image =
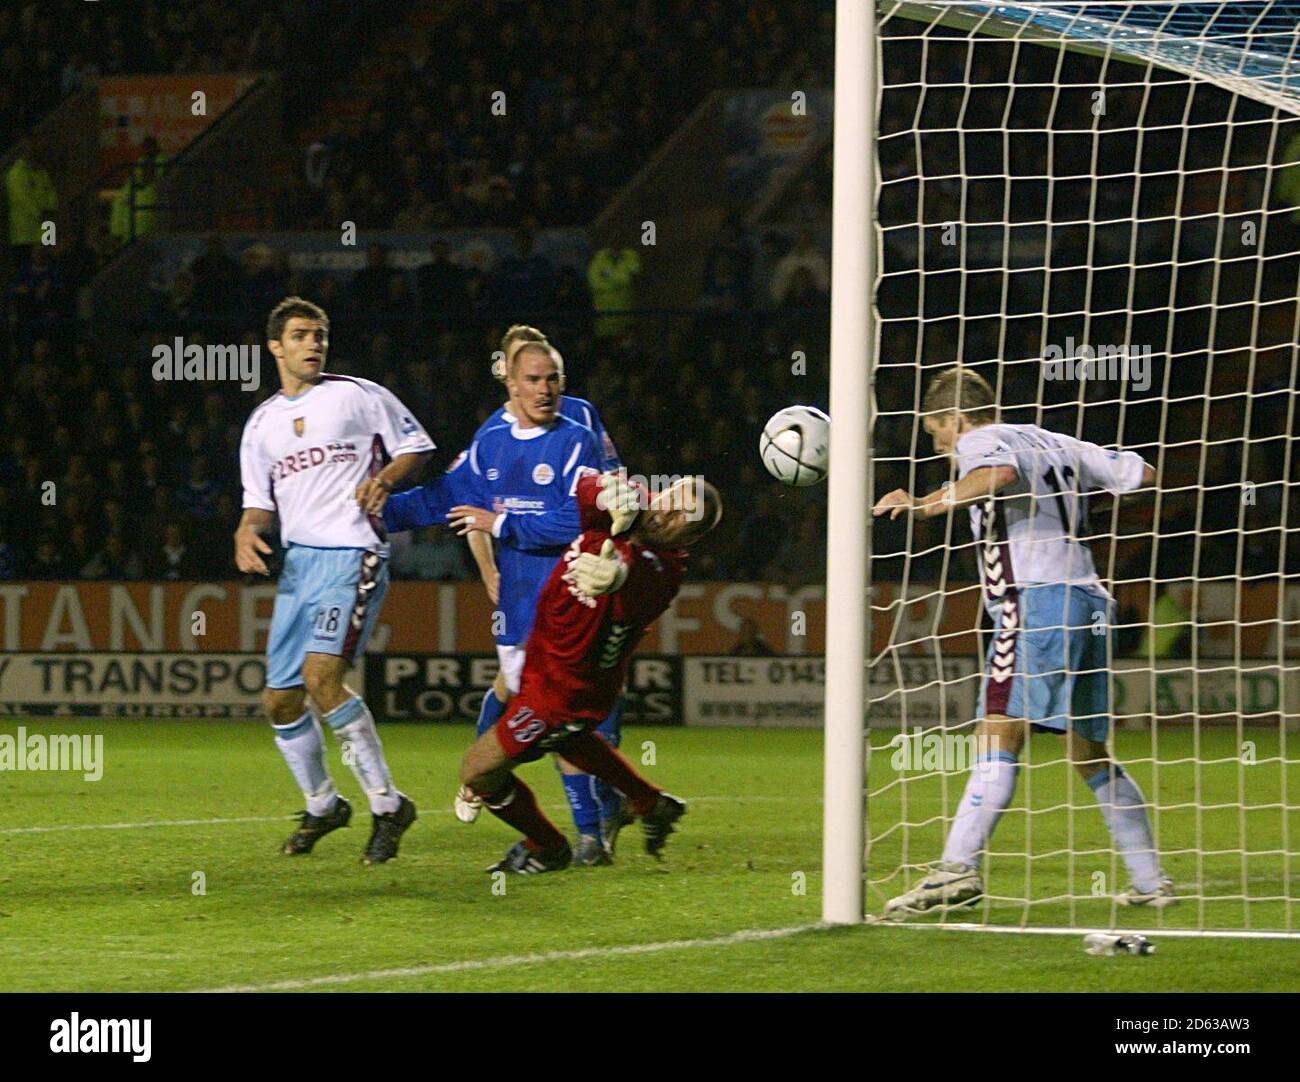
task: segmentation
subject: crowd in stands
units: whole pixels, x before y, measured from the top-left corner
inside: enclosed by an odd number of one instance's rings
[[[451,226],[585,225],[712,89],[785,83],[794,86],[828,86],[833,56],[833,5],[821,0],[632,0],[621,3],[582,0],[512,3],[489,0],[465,6],[440,24],[414,27],[402,53],[391,59],[372,107],[364,116],[335,115],[309,148],[313,174],[303,215],[313,227],[334,229],[346,219],[366,228],[416,229]]]
[[[537,323],[565,354],[571,390],[593,401],[634,473],[703,473],[721,487],[728,513],[692,566],[695,577],[810,582],[824,577],[825,488],[791,491],[768,480],[754,452],[763,419],[795,400],[826,407],[829,270],[823,237],[830,192],[828,156],[814,157],[778,207],[783,229],[747,230],[733,214],[709,251],[694,314],[633,315],[640,258],[633,249],[595,251],[584,268],[555,262],[536,249],[535,226],[588,221],[611,189],[709,87],[761,83],[793,70],[824,83],[830,33],[822,3],[573,0],[552,5],[489,2],[412,39],[368,110],[325,126],[303,191],[302,220],[322,226],[349,218],[363,227],[511,226],[514,251],[481,269],[453,260],[445,241],[432,241],[429,261],[413,271],[395,269],[383,245],[370,245],[360,271],[301,275],[269,244],[228,252],[220,234],[154,298],[134,336],[78,326],[75,295],[108,251],[94,226],[49,251],[23,244],[23,269],[9,287],[8,361],[0,369],[0,578],[227,577],[239,496],[237,449],[244,418],[277,382],[265,351],[259,392],[151,379],[149,347],[172,338],[261,345],[264,314],[287,293],[319,302],[333,317],[331,370],[379,380],[407,402],[438,442],[440,469],[503,399],[487,368],[506,323]],[[1181,185],[1142,180],[1143,220],[1133,225],[1137,171],[1104,186],[1099,223],[1080,222],[1069,198],[1051,204],[1067,221],[1047,225],[1048,180],[1022,182],[1008,227],[1001,183],[961,182],[915,158],[913,139],[891,140],[882,154],[883,269],[875,490],[936,488],[949,472],[916,434],[916,407],[930,374],[959,360],[976,365],[1001,390],[1007,417],[1141,450],[1163,465],[1159,511],[1150,495],[1126,507],[1124,536],[1098,562],[1123,578],[1152,573],[1151,534],[1160,531],[1159,577],[1271,574],[1300,566],[1297,535],[1280,533],[1300,469],[1287,429],[1295,376],[1293,336],[1298,227],[1273,213],[1259,251],[1266,275],[1219,274],[1238,224],[1265,215],[1268,139],[1251,127],[1234,139],[1234,176],[1208,166]],[[964,522],[878,522],[873,575],[914,580],[976,576]],[[1041,347],[1071,333],[1081,340],[1155,344],[1151,388],[1120,398],[1113,385],[1044,384]],[[473,575],[462,542],[433,529],[395,545],[394,571],[412,577],[453,580]],[[31,48],[14,61],[4,43],[40,38],[41,17],[24,8],[16,20],[0,15],[0,65],[33,64]],[[995,131],[962,141],[970,173],[996,174],[1004,139]],[[499,88],[529,122],[502,142],[482,101]],[[1073,174],[1083,142],[1060,139],[1054,169]],[[960,248],[942,239],[942,223],[962,215],[969,224]],[[199,0],[154,17],[167,27],[206,6]],[[1173,127],[1150,134],[1149,146],[1176,157]],[[1154,120],[1177,108],[1178,99],[1152,94]],[[1259,493],[1247,510],[1236,496],[1245,478]],[[1112,519],[1100,502],[1093,520],[1104,536]],[[1220,305],[1210,332],[1203,317],[1207,296]],[[79,63],[103,65],[101,52],[84,51]],[[1207,453],[1204,432],[1226,434]],[[264,39],[276,41],[274,6]],[[1087,274],[1089,257],[1111,269]]]
[[[0,368],[0,578],[217,578],[232,576],[230,536],[239,513],[238,446],[244,420],[260,400],[278,389],[274,362],[263,347],[260,388],[243,394],[236,385],[163,381],[153,378],[149,347],[173,333],[165,318],[146,342],[134,337],[126,350],[70,333],[68,322],[35,305],[42,318],[21,324],[12,350],[17,363]],[[543,312],[538,321],[565,354],[570,390],[594,401],[631,471],[644,475],[702,473],[733,498],[721,529],[699,553],[692,572],[702,578],[766,578],[794,583],[818,580],[824,554],[823,489],[788,491],[766,477],[756,455],[758,432],[774,405],[801,399],[825,406],[824,332],[810,344],[802,319],[775,315],[634,316],[615,334],[597,335],[595,321],[547,320]],[[441,448],[434,468],[442,468],[504,398],[489,368],[504,323],[464,317],[427,325],[368,322],[339,298],[388,294],[373,265],[342,282],[327,277],[301,292],[325,303],[333,318],[331,370],[378,380],[399,395],[425,424]],[[458,579],[472,574],[462,543],[440,529],[395,545],[394,570],[400,576]],[[281,280],[260,295],[246,265],[226,264],[215,245],[192,271],[191,296],[204,294],[216,279],[262,300],[302,283]],[[802,366],[791,361],[799,349],[808,357]],[[206,340],[190,327],[187,341]]]
[[[309,74],[336,76],[335,64],[350,62],[367,37],[357,31],[365,7],[350,0],[119,0],[90,5],[82,0],[21,0],[0,6],[0,148],[13,143],[51,109],[99,76],[216,73],[278,70],[294,85],[305,83]],[[307,109],[308,100],[290,92],[285,101],[290,112]]]

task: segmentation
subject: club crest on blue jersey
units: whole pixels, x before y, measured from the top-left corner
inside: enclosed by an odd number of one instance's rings
[[[554,470],[550,464],[542,462],[536,465],[532,472],[532,479],[535,484],[541,485],[545,485],[550,483],[554,480],[555,474]]]

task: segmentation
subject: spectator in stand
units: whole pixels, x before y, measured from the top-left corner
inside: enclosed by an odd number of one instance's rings
[[[268,311],[286,295],[289,278],[286,255],[262,242],[256,242],[243,250],[240,255],[243,281],[241,292],[244,312],[260,313]]]
[[[749,301],[744,277],[732,251],[727,249],[718,249],[713,253],[705,270],[699,302],[700,307],[714,312],[734,313],[746,310]]]
[[[367,315],[383,311],[387,307],[391,281],[399,273],[389,266],[387,249],[385,245],[376,243],[369,246],[366,252],[366,266],[356,273],[349,284],[347,300],[354,312]]]
[[[515,234],[514,253],[500,260],[487,280],[485,308],[491,316],[529,322],[538,321],[549,302],[554,280],[554,266],[547,258],[535,252],[533,235],[529,229],[521,228]]]
[[[808,230],[801,230],[790,252],[778,261],[773,271],[771,285],[771,298],[778,307],[787,306],[787,295],[797,274],[801,271],[807,272],[808,277],[801,282],[802,296],[806,298],[829,294],[830,269],[828,261],[817,247]]]
[[[751,272],[751,292],[754,306],[762,310],[769,310],[777,305],[773,297],[772,284],[777,265],[786,253],[786,242],[779,232],[768,231],[761,237],[758,253],[754,261]]]
[[[120,533],[125,535],[130,527],[127,520],[124,501],[120,498],[110,498],[105,500],[102,506],[102,514],[106,529],[106,533]]]
[[[88,223],[70,246],[60,244],[58,262],[63,271],[64,283],[68,298],[68,307],[71,313],[75,313],[78,293],[94,277],[113,248],[106,223],[98,221]]]
[[[142,564],[140,558],[130,550],[121,532],[111,532],[105,538],[104,545],[81,570],[79,577],[83,579],[100,580],[136,580],[142,578]]]
[[[136,486],[147,498],[146,502],[152,507],[154,503],[154,492],[161,489],[165,490],[168,486],[167,480],[163,473],[160,460],[156,453],[147,453],[140,457],[139,475],[135,482]]]
[[[0,517],[0,581],[10,581],[19,577],[22,567],[17,548],[10,542],[9,531]]]
[[[596,338],[605,339],[619,337],[631,329],[633,321],[621,314],[635,307],[635,284],[642,268],[640,254],[628,247],[618,250],[606,247],[599,250],[594,254],[588,266],[587,277],[597,318],[593,328]]]
[[[591,334],[592,318],[592,299],[590,290],[578,271],[572,266],[564,265],[558,268],[545,325],[556,328],[551,336],[557,341],[570,342]]]
[[[110,232],[120,245],[147,235],[156,228],[156,205],[158,201],[158,186],[166,159],[160,152],[157,140],[152,136],[146,136],[141,145],[141,156],[130,166],[126,181],[113,198],[110,215]]]
[[[84,573],[96,553],[92,543],[88,526],[83,521],[73,521],[68,533],[68,543],[66,551],[67,566],[71,574],[80,577],[86,577]]]
[[[737,641],[729,653],[733,656],[763,657],[775,656],[775,651],[762,637],[754,620],[745,616],[741,621]]]
[[[467,581],[472,577],[466,555],[466,548],[459,538],[448,530],[440,528],[421,528],[414,532],[410,543],[394,554],[393,573],[395,577],[428,581]]]
[[[430,245],[432,260],[416,269],[417,292],[421,313],[439,319],[454,316],[462,316],[470,310],[466,271],[450,260],[448,243],[444,238],[437,238]]]
[[[60,92],[65,98],[90,85],[99,73],[98,67],[92,62],[86,59],[80,49],[73,49],[67,61],[62,68],[60,76]]]
[[[223,237],[215,232],[206,237],[204,251],[191,262],[189,269],[194,279],[191,300],[193,318],[198,321],[216,323],[233,320],[242,314],[240,310],[242,295],[240,266],[226,253]]]
[[[39,542],[36,550],[35,557],[29,570],[29,577],[35,580],[62,580],[70,578],[69,562],[56,537],[47,533]]]
[[[737,560],[733,569],[742,579],[759,580],[771,557],[773,539],[782,537],[788,528],[787,521],[777,508],[777,494],[769,488],[763,487],[752,502],[747,516],[740,527]]]
[[[197,577],[197,561],[186,542],[181,524],[175,520],[166,524],[160,539],[148,541],[145,553],[145,570],[149,578],[170,581],[187,581]]]
[[[825,524],[813,508],[807,508],[799,517],[794,530],[784,537],[775,553],[769,552],[771,560],[763,572],[763,578],[768,581],[779,582],[791,587],[825,581]]]
[[[43,225],[58,207],[58,196],[49,172],[44,168],[34,150],[30,139],[25,138],[19,143],[17,155],[5,174],[6,201],[9,213],[8,242],[14,257],[14,266],[33,246],[42,244],[45,239]]]
[[[215,518],[217,513],[216,502],[220,487],[210,478],[207,458],[200,454],[190,460],[187,480],[177,489],[175,497],[175,506],[184,514],[193,519],[206,522]]]
[[[38,243],[32,245],[26,256],[10,290],[11,310],[17,338],[24,352],[29,351],[36,338],[56,332],[67,316],[62,274],[52,257],[49,246]]]
[[[94,498],[97,493],[97,482],[88,469],[86,457],[82,452],[76,452],[69,455],[66,472],[59,483],[59,489],[65,496],[77,494],[84,502]]]

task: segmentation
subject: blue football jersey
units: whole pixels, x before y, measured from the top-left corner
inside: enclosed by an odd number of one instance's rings
[[[392,533],[427,525],[447,525],[447,515],[454,506],[475,504],[476,489],[467,449],[459,454],[439,477],[421,487],[393,495],[386,504],[384,518],[387,532]],[[601,460],[598,468],[603,472],[621,468],[622,464],[615,446],[593,405],[584,399],[562,394],[560,401],[560,415],[593,430]],[[483,423],[474,436],[474,441],[479,440],[490,428],[515,422],[514,416],[503,406]]]
[[[493,530],[497,562],[501,576],[499,602],[493,637],[501,645],[524,644],[532,625],[537,596],[558,559],[581,530],[575,489],[581,475],[601,471],[604,459],[593,430],[562,415],[546,428],[521,429],[514,421],[489,425],[471,446],[468,457],[470,504],[500,512]]]
[[[596,437],[602,458],[601,472],[620,469],[622,463],[615,446],[594,406],[583,398],[561,394],[559,414],[591,429]],[[514,416],[503,406],[484,423],[476,434],[476,439],[493,424],[514,422]]]

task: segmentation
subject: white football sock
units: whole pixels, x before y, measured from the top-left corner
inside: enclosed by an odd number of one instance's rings
[[[305,798],[308,813],[317,816],[325,815],[333,806],[338,794],[326,767],[323,735],[315,716],[309,711],[305,711],[297,720],[287,725],[273,725],[276,743]]]
[[[1009,804],[1016,786],[1018,767],[1016,757],[1006,752],[997,752],[977,762],[972,769],[944,848],[942,861],[962,864],[976,868],[1002,813]]]
[[[1159,886],[1162,876],[1142,793],[1136,783],[1116,764],[1113,769],[1105,768],[1088,780],[1089,787],[1093,790],[1110,833],[1136,887],[1143,892],[1153,891]]]
[[[383,814],[396,811],[399,806],[401,795],[394,785],[386,762],[373,717],[362,699],[354,695],[323,717],[342,745],[344,760],[351,768],[367,797],[373,814]]]

